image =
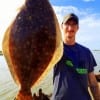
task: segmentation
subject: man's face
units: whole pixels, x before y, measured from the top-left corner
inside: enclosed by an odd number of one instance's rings
[[[75,39],[76,32],[77,32],[79,27],[78,26],[78,25],[75,21],[71,19],[70,21],[69,19],[66,23],[62,24],[62,29],[64,37],[65,38],[66,38],[70,39],[74,37]]]

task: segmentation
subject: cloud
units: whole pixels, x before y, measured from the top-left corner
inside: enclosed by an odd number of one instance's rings
[[[94,0],[82,0],[85,2],[92,2],[96,0]]]
[[[99,45],[100,40],[99,36],[100,38],[100,33],[99,35],[100,31],[100,27],[99,29],[100,25],[100,19],[97,19],[96,16],[92,16],[92,13],[90,16],[86,16],[86,17],[80,20],[80,28],[78,34],[78,41],[88,46],[93,49],[97,49],[96,48],[100,49],[100,43]]]
[[[60,23],[63,17],[64,16],[70,12],[77,13],[79,13],[78,9],[76,7],[70,6],[64,7],[66,6],[53,6],[55,12],[59,20]]]
[[[91,49],[100,49],[100,43],[99,45],[100,41],[100,37],[99,39],[100,35],[100,17],[99,19],[100,14],[92,12],[91,13],[91,9],[79,9],[73,6],[69,6],[65,7],[61,6],[55,6],[53,7],[58,19],[60,24],[61,24],[62,19],[64,15],[69,14],[67,13],[72,12],[78,15],[80,20],[80,26],[79,30],[77,34],[77,42],[78,42],[84,45],[89,47]]]

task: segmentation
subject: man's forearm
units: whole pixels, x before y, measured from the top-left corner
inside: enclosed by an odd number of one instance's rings
[[[94,100],[100,100],[100,90],[99,85],[94,85],[90,86],[90,89],[93,96]]]

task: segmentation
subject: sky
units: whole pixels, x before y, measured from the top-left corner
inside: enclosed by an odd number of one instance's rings
[[[54,11],[57,16],[59,23],[60,25],[63,18],[63,16],[64,16],[69,13],[75,13],[79,18],[79,30],[77,34],[76,42],[77,42],[93,50],[97,50],[99,49],[100,51],[100,10],[99,3],[100,5],[100,0],[49,0],[54,10]],[[7,28],[13,20],[17,13],[19,8],[21,7],[24,2],[24,0],[1,0],[0,3],[0,50],[2,50],[2,40],[5,32]]]

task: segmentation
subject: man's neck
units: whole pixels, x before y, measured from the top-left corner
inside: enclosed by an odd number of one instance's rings
[[[75,43],[75,39],[65,39],[64,42],[65,44],[70,45],[74,45]]]

